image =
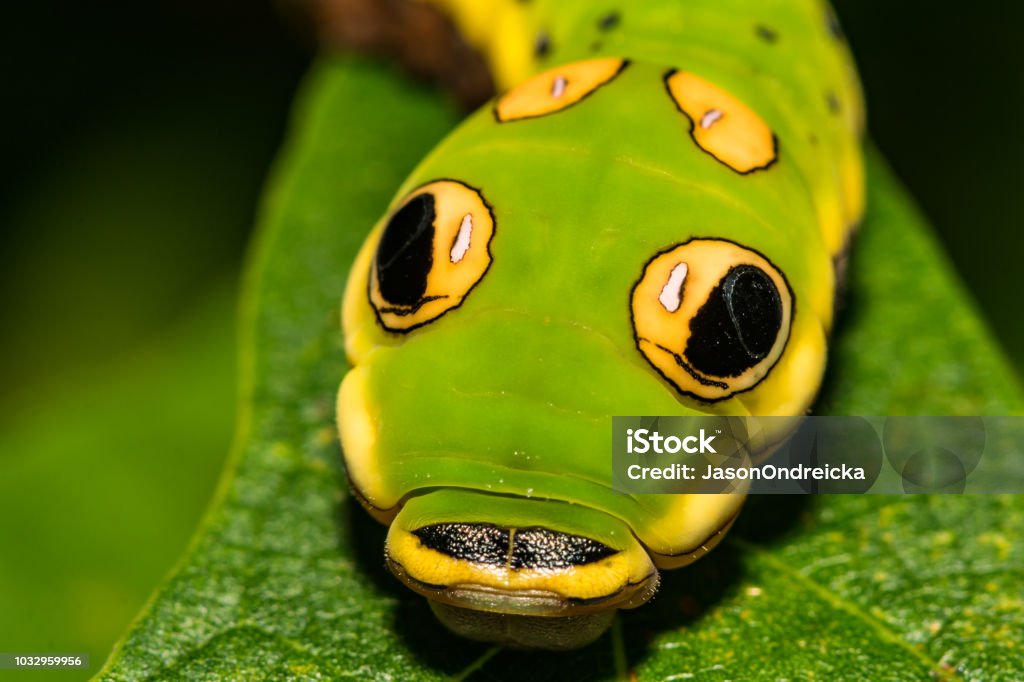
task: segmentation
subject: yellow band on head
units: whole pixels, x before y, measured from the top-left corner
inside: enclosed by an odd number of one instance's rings
[[[433,598],[438,596],[438,592],[447,588],[473,589],[482,588],[508,593],[510,597],[528,591],[548,594],[573,603],[623,596],[628,597],[630,590],[655,579],[656,571],[646,551],[635,541],[626,549],[594,562],[557,568],[513,568],[508,561],[502,564],[480,563],[464,558],[453,557],[424,545],[417,536],[397,522],[391,525],[387,538],[386,553],[393,570],[413,589]]]

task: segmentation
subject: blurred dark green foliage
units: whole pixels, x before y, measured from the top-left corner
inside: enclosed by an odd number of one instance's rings
[[[0,49],[6,52],[3,86],[4,161],[0,169],[0,465],[0,539],[6,544],[0,570],[0,651],[23,646],[45,651],[89,646],[95,664],[182,550],[212,488],[232,430],[234,286],[264,177],[282,135],[295,86],[304,69],[308,53],[269,3],[177,2],[128,3],[123,1],[98,5],[18,3],[8,8],[0,28]],[[1019,47],[1024,5],[986,0],[963,7],[913,1],[835,0],[865,80],[873,137],[925,210],[1019,369],[1024,366],[1024,323],[1017,312],[1016,258],[1024,249],[1024,220],[1017,195],[1024,182],[1024,136],[1016,126],[1024,114],[1024,54]]]
[[[1024,183],[1024,55],[1020,41],[1024,31],[1024,4],[982,0],[966,4],[924,2],[920,0],[834,0],[857,61],[866,92],[870,133],[934,226],[954,263],[1005,346],[1019,374],[1024,370],[1024,319],[1020,314],[1020,256],[1024,251],[1024,210],[1019,195]]]
[[[269,6],[236,7],[235,3],[163,0],[155,3],[19,3],[9,8],[0,42],[11,55],[4,70],[4,163],[0,169],[0,212],[3,228],[0,266],[0,306],[4,331],[0,367],[6,390],[69,365],[91,364],[98,357],[115,355],[150,335],[194,303],[224,271],[237,268],[251,224],[260,187],[286,121],[290,98],[307,58]]]
[[[286,123],[291,97],[309,56],[269,5],[162,0],[151,3],[17,3],[6,9],[0,37],[4,58],[3,95],[4,164],[0,168],[0,515],[0,652],[88,652],[95,671],[153,588],[181,554],[213,490],[234,430],[235,323],[240,263],[262,184]],[[82,673],[34,672],[35,678],[81,679]]]

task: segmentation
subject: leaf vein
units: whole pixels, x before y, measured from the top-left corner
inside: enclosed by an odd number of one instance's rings
[[[736,538],[733,543],[754,554],[760,559],[809,591],[823,601],[857,619],[872,629],[879,638],[902,649],[931,670],[939,679],[948,680],[963,679],[934,660],[923,651],[909,642],[892,630],[882,621],[862,609],[856,604],[838,596],[808,576],[776,558],[759,546],[740,538]]]

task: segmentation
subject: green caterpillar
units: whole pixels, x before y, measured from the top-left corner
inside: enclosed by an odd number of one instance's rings
[[[574,649],[601,635],[617,609],[640,606],[656,592],[660,570],[696,561],[720,541],[740,511],[744,495],[622,495],[611,492],[610,415],[798,415],[807,412],[822,379],[837,280],[851,231],[863,215],[862,102],[854,66],[829,6],[817,0],[692,0],[684,2],[437,0],[462,33],[486,58],[501,95],[463,122],[411,175],[355,260],[342,307],[346,351],[353,366],[339,389],[338,418],[346,468],[357,497],[375,518],[390,525],[385,551],[390,571],[429,602],[446,626],[468,637],[524,647]]]

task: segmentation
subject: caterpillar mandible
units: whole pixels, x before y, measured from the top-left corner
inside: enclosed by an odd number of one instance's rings
[[[743,495],[620,495],[612,492],[607,418],[613,415],[803,415],[822,382],[836,289],[850,236],[865,210],[861,143],[865,112],[854,66],[831,9],[819,0],[636,2],[438,0],[426,3],[450,17],[466,41],[483,54],[500,94],[469,117],[419,165],[364,243],[351,272],[342,308],[345,348],[352,365],[339,390],[337,413],[345,464],[355,494],[373,516],[389,526],[385,552],[389,569],[411,589],[425,596],[444,625],[468,637],[522,647],[569,649],[591,642],[607,628],[616,610],[640,606],[656,592],[659,572],[694,562],[720,541],[740,511]]]

